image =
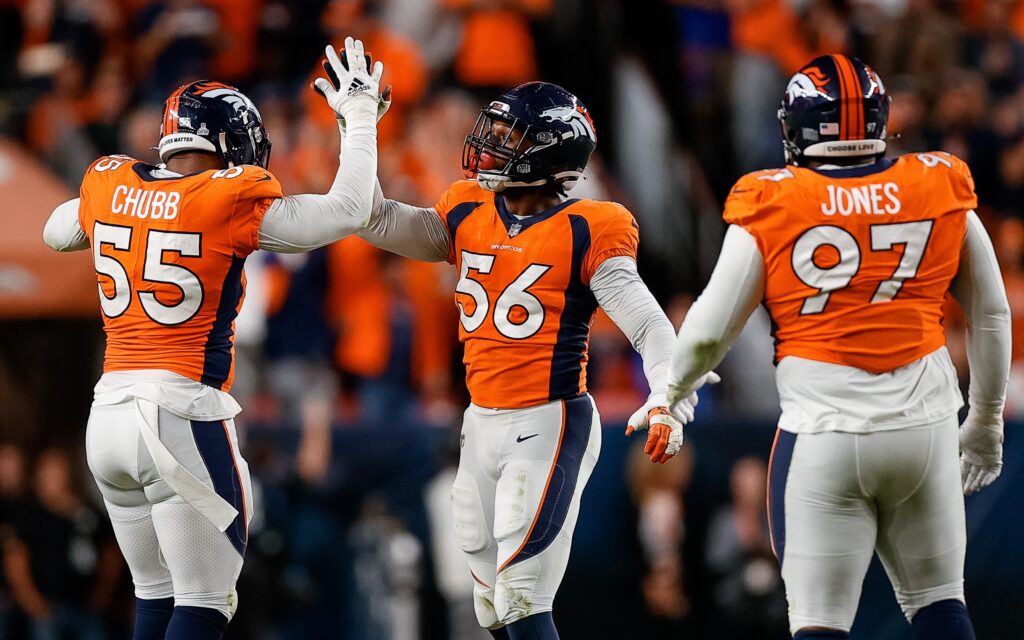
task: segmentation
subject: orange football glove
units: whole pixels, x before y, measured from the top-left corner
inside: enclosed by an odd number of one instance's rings
[[[625,433],[627,437],[636,431],[649,429],[648,438],[643,452],[650,457],[653,463],[665,463],[680,451],[683,440],[682,423],[672,415],[668,409],[664,394],[652,394],[647,403],[633,414],[628,421]]]

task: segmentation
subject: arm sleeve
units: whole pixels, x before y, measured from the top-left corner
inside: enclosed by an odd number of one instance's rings
[[[613,257],[600,263],[591,279],[590,286],[599,304],[630,341],[642,358],[644,371],[652,393],[666,393],[666,379],[674,336],[673,326],[637,272],[636,262],[630,257]]]
[[[673,351],[669,376],[669,385],[687,387],[704,374],[718,365],[742,330],[747,320],[764,296],[764,268],[763,259],[753,236],[741,227],[732,224],[727,231],[721,253],[708,285],[689,310],[682,325]]]
[[[79,209],[80,199],[76,198],[65,202],[55,208],[45,225],[43,232],[43,238],[45,243],[56,251],[65,252],[83,250],[89,247],[88,237],[81,227],[79,216]]]
[[[983,421],[1002,416],[1010,367],[1011,343],[1011,323],[1009,306],[999,268],[991,242],[980,220],[973,211],[968,211],[967,227],[961,253],[959,270],[952,288],[952,294],[964,311],[968,325],[967,354],[970,368],[969,401],[969,412]]]
[[[413,259],[430,262],[444,261],[449,257],[450,243],[449,233],[446,223],[434,208],[425,208],[417,207],[385,198],[381,190],[378,181],[375,185],[372,211],[367,226],[358,233],[359,237],[376,247]]]
[[[370,215],[377,169],[377,140],[373,114],[365,121],[351,117],[347,119],[347,134],[343,136],[337,174],[328,193],[321,195],[307,194],[284,197],[275,200],[263,216],[259,231],[259,248],[282,253],[296,253],[308,251],[351,235],[364,227]]]

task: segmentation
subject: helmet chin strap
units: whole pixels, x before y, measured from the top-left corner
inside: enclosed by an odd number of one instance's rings
[[[556,174],[552,177],[530,182],[515,182],[508,176],[498,172],[478,171],[476,175],[476,180],[479,185],[486,190],[498,193],[510,188],[525,188],[542,186],[552,181],[567,192],[575,186],[583,173],[576,171],[569,171]]]

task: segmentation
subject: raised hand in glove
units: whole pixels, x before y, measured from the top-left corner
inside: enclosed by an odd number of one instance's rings
[[[379,84],[385,67],[380,60],[371,64],[371,58],[364,50],[362,41],[347,37],[345,41],[345,48],[339,51],[328,45],[325,51],[326,56],[323,65],[327,78],[319,77],[314,80],[313,88],[324,97],[344,128],[348,118],[374,113],[378,122],[390,106],[391,87],[387,85],[382,92]]]

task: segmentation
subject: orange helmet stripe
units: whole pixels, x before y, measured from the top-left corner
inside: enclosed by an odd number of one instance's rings
[[[865,117],[859,79],[856,69],[847,57],[843,55],[832,55],[840,82],[841,104],[841,124],[840,139],[846,140],[855,139],[863,139],[865,135]]]
[[[190,85],[186,84],[181,86],[172,93],[165,102],[164,119],[164,128],[163,135],[166,135],[177,132],[178,128],[177,114],[180,96]]]

